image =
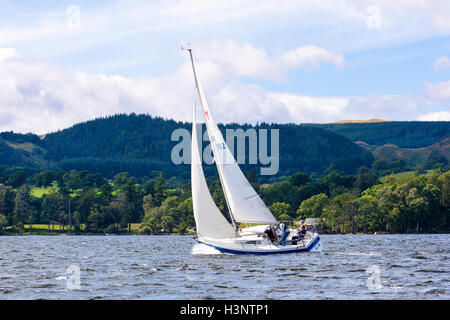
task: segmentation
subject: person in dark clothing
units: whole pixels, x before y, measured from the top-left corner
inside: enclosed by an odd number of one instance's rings
[[[272,243],[276,242],[277,241],[277,237],[276,232],[272,226],[268,226],[265,231],[265,232]]]
[[[293,242],[292,244],[296,245],[298,241],[302,240],[307,237],[307,231],[306,226],[301,223],[296,236],[292,237]]]
[[[299,229],[298,236],[300,236],[302,239],[306,237],[307,235],[307,233],[306,226],[302,224],[301,228]]]

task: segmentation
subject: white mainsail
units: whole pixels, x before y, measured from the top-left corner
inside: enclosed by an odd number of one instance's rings
[[[217,207],[209,191],[204,175],[198,147],[195,110],[195,105],[194,107],[194,112],[192,130],[191,155],[191,174],[192,196],[194,216],[196,223],[197,234],[201,236],[217,239],[230,238],[236,237],[236,233],[233,227],[225,218]]]
[[[237,222],[275,224],[276,220],[270,211],[242,173],[232,154],[231,154],[219,129],[211,114],[201,85],[197,77],[191,50],[188,50],[190,54],[196,85],[204,115],[207,129],[216,164],[227,203],[233,220]]]

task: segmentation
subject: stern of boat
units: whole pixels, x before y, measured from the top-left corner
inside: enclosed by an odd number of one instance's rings
[[[319,235],[320,234],[315,234],[313,240],[312,239],[313,244],[311,248],[307,251],[312,252],[322,252],[322,244],[321,239]]]

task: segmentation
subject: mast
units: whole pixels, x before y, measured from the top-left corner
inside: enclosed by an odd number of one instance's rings
[[[202,88],[199,84],[195,67],[191,48],[190,48],[185,49],[189,52],[193,71],[196,86],[197,92],[199,96],[200,102],[202,106],[202,110],[206,110],[204,102],[205,99]],[[234,230],[237,230],[236,224],[233,215],[232,211],[227,194],[226,187],[225,189],[224,185],[221,169],[216,163],[217,170],[218,168],[219,177],[222,188],[224,194],[228,209],[230,217]],[[213,143],[212,138],[211,140],[212,135],[208,126],[206,126],[208,134],[210,138],[210,143],[212,144]],[[215,148],[211,148],[213,151],[216,161],[218,160],[218,156],[216,153]]]

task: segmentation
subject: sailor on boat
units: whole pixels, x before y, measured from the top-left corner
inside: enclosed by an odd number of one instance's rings
[[[282,222],[278,222],[278,223],[276,226],[277,234],[279,239],[278,243],[285,247],[286,244],[286,240],[288,237],[290,233],[290,231],[288,227]]]
[[[278,239],[276,231],[273,225],[267,225],[264,232],[267,236],[271,243],[276,243]]]

